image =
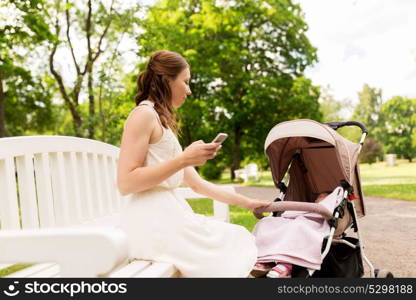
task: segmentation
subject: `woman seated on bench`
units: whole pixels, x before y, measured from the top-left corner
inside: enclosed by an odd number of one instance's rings
[[[151,57],[146,69],[137,79],[138,93],[135,100],[137,105],[127,118],[122,137],[117,179],[119,191],[124,195],[135,194],[123,210],[121,228],[128,234],[130,246],[130,255],[135,258],[154,261],[172,263],[184,277],[247,277],[256,261],[257,253],[254,236],[243,227],[210,219],[194,213],[186,200],[174,192],[183,181],[196,192],[219,201],[249,209],[269,205],[270,201],[262,201],[224,190],[200,177],[193,166],[202,166],[208,159],[214,158],[221,146],[215,143],[194,142],[183,151],[177,139],[178,129],[174,116],[174,109],[180,107],[191,92],[189,87],[190,75],[189,65],[181,55],[168,51],[157,51]]]

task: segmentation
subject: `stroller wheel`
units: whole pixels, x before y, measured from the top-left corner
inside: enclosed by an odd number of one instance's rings
[[[385,269],[376,269],[374,270],[375,272],[375,278],[394,278],[393,274],[389,271]]]

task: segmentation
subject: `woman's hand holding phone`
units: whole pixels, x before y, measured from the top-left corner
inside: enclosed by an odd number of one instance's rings
[[[185,166],[200,166],[204,164],[207,160],[215,157],[216,153],[222,146],[217,144],[211,143],[207,144],[200,140],[191,144],[181,153]]]
[[[219,133],[214,140],[210,143],[205,143],[201,140],[192,143],[185,149],[181,155],[183,159],[185,166],[200,166],[206,163],[207,160],[215,157],[217,152],[222,148],[222,144],[228,136],[227,134],[223,133]]]

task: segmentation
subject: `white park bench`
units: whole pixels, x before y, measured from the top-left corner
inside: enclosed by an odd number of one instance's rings
[[[251,180],[258,181],[259,179],[259,175],[258,168],[257,164],[253,163],[251,163],[246,165],[245,164],[244,168],[235,170],[234,173],[236,178],[240,178],[241,179],[246,183],[250,181]]]
[[[0,270],[14,264],[28,263],[33,265],[6,277],[175,277],[180,275],[173,265],[160,262],[133,260],[128,257],[127,235],[117,227],[119,223],[119,212],[130,196],[120,196],[116,186],[116,172],[119,153],[119,148],[102,142],[81,138],[61,136],[28,136],[20,137],[0,138]],[[214,218],[229,222],[229,205],[214,201]],[[205,198],[188,188],[178,188],[179,192],[186,198]],[[231,185],[223,188],[234,190]]]

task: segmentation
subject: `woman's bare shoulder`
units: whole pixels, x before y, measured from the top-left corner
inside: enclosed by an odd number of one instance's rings
[[[154,122],[156,119],[155,113],[152,108],[144,105],[141,105],[141,106],[134,108],[129,115],[126,121],[124,126],[125,130],[132,131],[141,130],[139,131],[148,130],[152,130],[154,126]]]

